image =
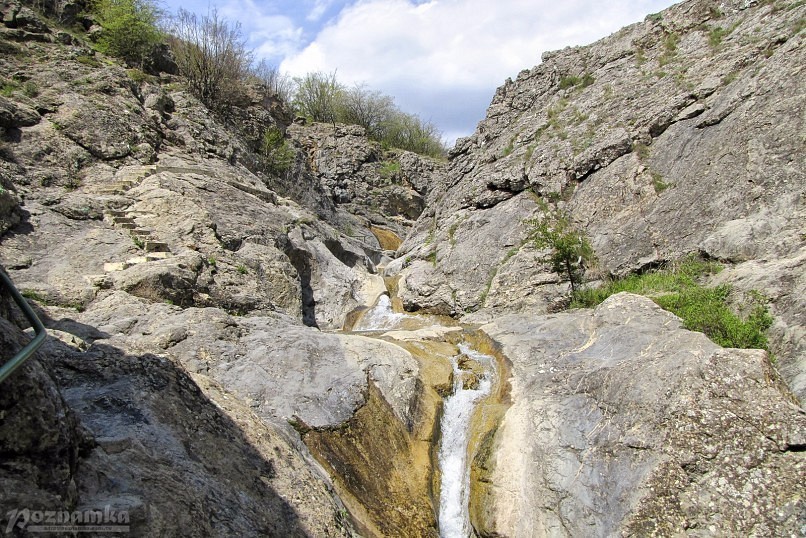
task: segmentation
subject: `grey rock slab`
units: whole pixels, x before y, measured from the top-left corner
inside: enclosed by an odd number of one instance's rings
[[[406,424],[410,421],[417,394],[416,381],[419,370],[417,362],[405,350],[386,342],[358,336],[321,332],[283,315],[242,317],[232,316],[217,308],[179,308],[165,304],[149,303],[118,291],[94,303],[78,318],[80,322],[99,329],[110,345],[124,349],[167,354],[183,364],[190,371],[210,376],[241,398],[265,419],[287,427],[287,422],[295,418],[312,427],[334,427],[349,419],[366,400],[368,378],[376,383],[398,417]]]
[[[803,511],[802,486],[806,473],[806,462],[800,449],[806,427],[806,417],[761,350],[723,350],[699,333],[682,330],[680,320],[643,297],[622,293],[611,297],[595,309],[547,316],[510,315],[483,326],[512,363],[512,407],[507,411],[495,437],[490,493],[483,508],[489,531],[518,536],[610,536],[618,534],[676,533],[695,528],[706,529],[714,525],[733,534],[797,532]]]

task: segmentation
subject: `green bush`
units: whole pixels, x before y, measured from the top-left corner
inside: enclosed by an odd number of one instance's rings
[[[551,252],[549,260],[554,271],[569,280],[573,294],[582,282],[585,266],[594,262],[595,256],[593,249],[588,240],[581,231],[575,229],[567,215],[559,211],[547,212],[542,218],[528,220],[527,224],[532,227],[528,235],[537,249],[550,248]]]
[[[295,154],[294,150],[285,138],[282,132],[277,127],[272,127],[265,131],[261,142],[260,153],[263,158],[267,171],[275,175],[281,175],[288,171],[293,163],[295,158]]]
[[[746,306],[749,312],[745,317],[739,316],[730,308],[728,300],[732,290],[728,284],[711,288],[705,287],[699,282],[704,276],[720,272],[721,266],[717,263],[688,258],[666,269],[630,276],[608,282],[605,286],[594,289],[577,290],[573,295],[571,307],[592,307],[604,301],[607,297],[620,292],[628,292],[650,297],[656,304],[681,318],[685,328],[704,333],[714,342],[724,347],[768,349],[768,340],[764,333],[772,324],[773,320],[766,306],[759,297],[752,297]]]
[[[585,88],[591,85],[596,81],[592,74],[586,73],[581,77],[570,75],[572,76],[565,76],[560,79],[559,85],[560,89],[566,89],[578,86]]]
[[[158,27],[161,14],[155,3],[151,0],[97,0],[94,6],[95,11],[102,30],[97,41],[97,48],[102,52],[122,59],[131,65],[141,66],[156,45],[162,41],[163,36]]]
[[[379,169],[380,177],[383,179],[389,180],[398,175],[401,171],[401,166],[399,162],[395,161],[382,161],[380,164],[380,171]]]

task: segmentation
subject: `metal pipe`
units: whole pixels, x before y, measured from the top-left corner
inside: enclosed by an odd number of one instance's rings
[[[0,383],[10,376],[14,370],[23,364],[38,349],[45,339],[47,335],[45,328],[33,310],[22,295],[18,291],[11,280],[4,271],[0,270],[0,280],[8,289],[12,297],[34,329],[35,337],[11,359],[0,367]]]

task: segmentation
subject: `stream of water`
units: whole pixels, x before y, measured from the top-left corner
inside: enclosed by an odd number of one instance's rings
[[[441,478],[439,520],[440,537],[445,538],[467,538],[471,531],[468,508],[470,488],[470,468],[467,461],[468,457],[469,428],[473,412],[478,402],[489,394],[492,386],[493,358],[476,351],[464,344],[459,344],[459,350],[466,356],[482,365],[485,371],[474,387],[464,388],[464,381],[467,371],[460,368],[458,355],[452,358],[454,377],[453,394],[445,400],[444,411],[441,423],[442,438],[439,453],[439,465],[442,473]]]
[[[470,423],[477,404],[490,393],[494,381],[495,361],[491,356],[480,353],[463,342],[459,346],[460,354],[451,357],[453,372],[453,393],[445,399],[441,428],[441,442],[438,454],[438,462],[441,472],[441,482],[438,521],[441,538],[468,538],[471,534],[471,527],[469,518],[470,468],[468,464],[468,452]],[[399,329],[414,329],[439,323],[426,317],[394,312],[390,298],[385,295],[380,297],[375,306],[367,310],[352,330],[357,331],[377,331]],[[468,364],[476,365],[476,371],[468,370]]]

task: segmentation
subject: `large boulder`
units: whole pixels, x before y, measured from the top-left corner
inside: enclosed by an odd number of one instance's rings
[[[0,393],[0,453],[4,462],[0,466],[0,504],[3,508],[0,523],[5,530],[11,510],[72,510],[78,502],[76,479],[79,452],[92,443],[81,427],[76,415],[64,400],[54,380],[38,359],[41,353],[15,370],[3,383]],[[13,322],[7,290],[0,288],[0,364],[5,364],[28,343],[29,339]]]
[[[484,470],[471,505],[476,527],[486,535],[551,536],[671,535],[688,532],[747,534],[797,534],[803,523],[806,462],[802,452],[806,437],[806,417],[762,350],[721,349],[701,334],[682,330],[680,320],[643,297],[622,293],[611,297],[595,309],[541,317],[507,316],[483,327],[512,362],[512,403],[495,434],[490,459],[475,462]]]

